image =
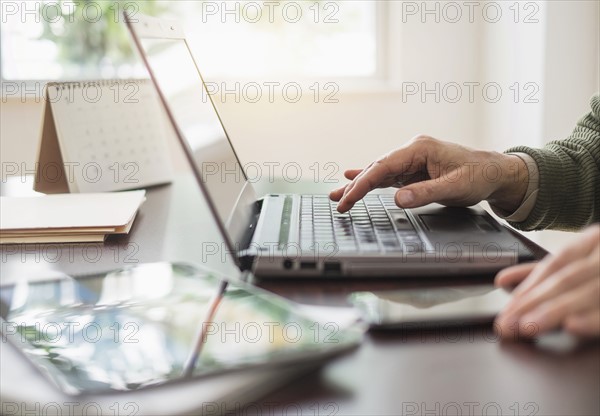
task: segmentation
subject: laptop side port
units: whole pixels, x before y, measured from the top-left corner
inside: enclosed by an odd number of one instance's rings
[[[317,268],[317,263],[315,262],[300,262],[300,269],[303,270],[316,270]]]
[[[341,273],[341,265],[339,262],[325,261],[323,267],[323,271],[325,275],[340,275]]]
[[[284,269],[289,270],[291,270],[292,269],[294,264],[292,260],[288,259],[286,259],[283,261],[283,265]]]

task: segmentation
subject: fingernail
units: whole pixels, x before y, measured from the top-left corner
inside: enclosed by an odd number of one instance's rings
[[[412,191],[407,190],[405,191],[399,191],[398,196],[398,200],[399,204],[403,206],[407,205],[411,205],[414,201],[415,200],[414,195]]]

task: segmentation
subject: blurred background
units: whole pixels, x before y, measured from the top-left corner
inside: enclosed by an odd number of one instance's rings
[[[600,7],[598,1],[303,1],[2,1],[0,62],[2,83],[0,161],[20,163],[33,171],[40,131],[45,81],[143,77],[147,76],[132,50],[122,17],[123,10],[183,20],[194,54],[243,164],[252,163],[267,167],[276,161],[275,175],[283,176],[286,163],[299,163],[304,180],[331,182],[331,188],[341,185],[344,169],[364,166],[373,159],[421,133],[475,147],[501,151],[517,144],[540,146],[549,141],[566,137],[582,115],[589,111],[589,99],[599,88]],[[544,232],[528,234],[553,252],[575,237],[564,233]]]

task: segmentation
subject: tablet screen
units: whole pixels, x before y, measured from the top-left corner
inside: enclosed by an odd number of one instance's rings
[[[139,266],[103,275],[76,279],[70,278],[34,283],[25,283],[1,289],[2,333],[36,365],[67,393],[114,391],[129,391],[173,381],[256,365],[307,359],[341,350],[357,343],[361,336],[356,332],[314,322],[298,313],[284,300],[241,283],[226,282],[218,276],[187,265],[162,263]]]

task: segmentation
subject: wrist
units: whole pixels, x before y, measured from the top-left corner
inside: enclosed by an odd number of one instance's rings
[[[527,192],[529,181],[529,172],[526,162],[520,157],[513,154],[504,154],[496,153],[494,159],[499,168],[501,173],[494,190],[488,198],[488,202],[492,205],[507,213],[511,213],[517,210],[522,203]]]

